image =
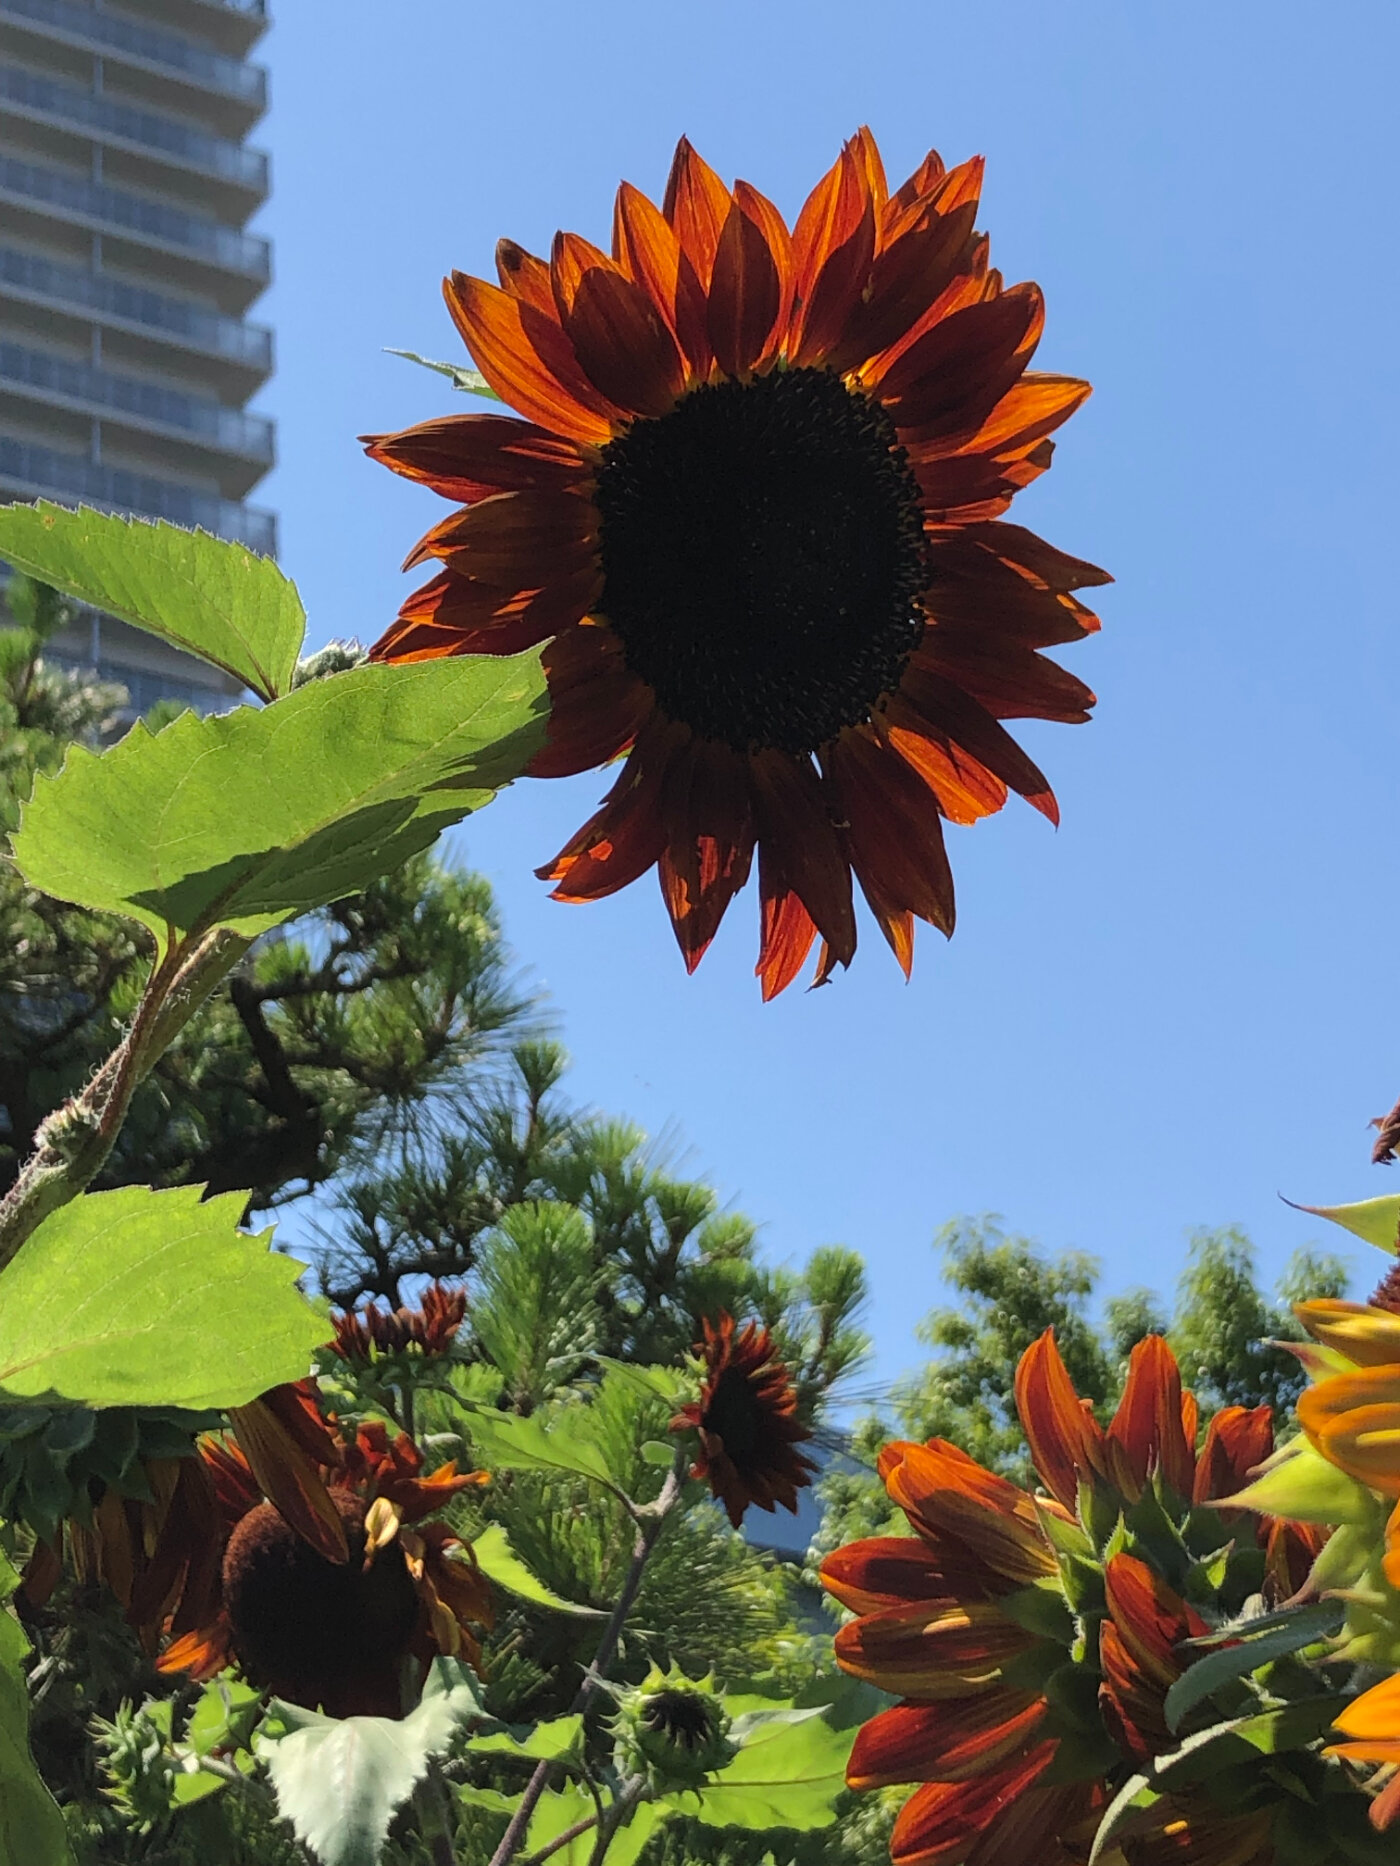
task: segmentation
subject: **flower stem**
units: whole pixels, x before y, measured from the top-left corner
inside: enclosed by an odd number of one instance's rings
[[[112,1151],[137,1088],[179,1031],[253,942],[222,928],[191,941],[173,942],[150,975],[129,1030],[86,1085],[42,1124],[33,1153],[0,1204],[0,1270],[5,1266],[44,1219],[83,1192],[103,1166]]]
[[[681,1495],[686,1456],[678,1447],[676,1459],[656,1502],[636,1512],[638,1525],[630,1564],[615,1606],[571,1708],[572,1715],[586,1712],[614,1662],[625,1623],[637,1596],[643,1572],[666,1519]],[[520,1803],[491,1859],[490,1866],[504,1866],[515,1857],[536,1807],[547,1788],[555,1763],[543,1760],[533,1773]]]

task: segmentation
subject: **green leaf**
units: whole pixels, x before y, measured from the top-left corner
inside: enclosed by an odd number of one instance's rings
[[[16,1619],[0,1606],[0,1860],[7,1866],[69,1866],[71,1857],[62,1816],[34,1767],[28,1744],[28,1694],[21,1663],[29,1645]]]
[[[578,1750],[582,1729],[582,1715],[572,1714],[549,1720],[534,1726],[506,1727],[473,1739],[470,1745],[474,1753],[496,1753],[536,1760],[558,1760]]]
[[[312,1352],[325,1338],[326,1323],[294,1288],[302,1265],[267,1248],[270,1231],[253,1238],[236,1229],[247,1198],[236,1192],[201,1202],[199,1186],[162,1190],[130,1187],[81,1196],[47,1217],[0,1275],[0,1389],[9,1398],[56,1394],[97,1407],[132,1405],[217,1410],[246,1403],[268,1388],[304,1376]]]
[[[386,347],[386,353],[400,357],[447,377],[457,390],[498,401],[502,399],[490,386],[485,377],[477,370],[446,362],[429,359],[413,351]]]
[[[583,1402],[573,1402],[545,1414],[526,1417],[485,1407],[469,1407],[468,1417],[474,1455],[480,1467],[490,1470],[536,1469],[579,1475],[617,1490],[618,1485],[589,1429],[588,1408]]]
[[[293,915],[343,897],[397,866],[520,774],[543,738],[546,688],[538,650],[513,657],[464,657],[392,666],[365,666],[309,683],[275,705],[204,719],[187,712],[155,736],[139,723],[118,745],[101,754],[73,745],[57,776],[40,776],[12,841],[15,860],[31,885],[78,906],[134,917],[162,938],[170,927],[189,934],[221,925],[252,936]]]
[[[756,1731],[727,1766],[701,1788],[697,1807],[694,1793],[663,1796],[662,1804],[712,1825],[741,1827],[757,1830],[771,1828],[812,1829],[828,1824],[834,1817],[835,1802],[845,1786],[845,1771],[853,1740],[853,1732],[835,1731],[819,1717],[799,1724],[776,1722]]]
[[[74,511],[42,501],[35,505],[12,505],[0,510],[0,558],[41,581],[186,650],[219,667],[269,701],[288,691],[304,635],[305,616],[296,588],[271,561],[239,545],[161,522],[104,515],[86,508]]]
[[[472,1540],[472,1548],[482,1572],[494,1583],[517,1597],[554,1611],[590,1618],[605,1618],[601,1611],[565,1600],[540,1581],[515,1552],[510,1543],[506,1530],[500,1524],[490,1524]]]
[[[1367,1200],[1329,1207],[1314,1206],[1285,1201],[1297,1209],[1322,1217],[1342,1227],[1371,1244],[1394,1255],[1400,1238],[1400,1195],[1386,1195]]]
[[[1243,1640],[1239,1644],[1216,1650],[1197,1660],[1170,1686],[1164,1701],[1164,1712],[1169,1728],[1175,1732],[1189,1712],[1222,1685],[1247,1676],[1274,1659],[1338,1634],[1345,1619],[1345,1606],[1340,1600],[1327,1600],[1299,1608],[1284,1622]]]
[[[261,1713],[261,1693],[231,1676],[219,1676],[207,1683],[191,1717],[186,1732],[186,1740],[195,1756],[204,1756],[217,1748],[246,1746]]]
[[[482,1713],[470,1670],[450,1660],[437,1659],[418,1707],[402,1721],[367,1716],[336,1720],[273,1701],[276,1711],[293,1726],[282,1738],[255,1737],[256,1753],[267,1768],[281,1813],[323,1866],[377,1866],[395,1812],[409,1797],[434,1756],[444,1751],[461,1725]]]
[[[1239,1492],[1218,1502],[1217,1507],[1241,1508],[1323,1524],[1370,1524],[1376,1516],[1376,1502],[1368,1488],[1331,1463],[1300,1437],[1277,1453],[1263,1474]]]

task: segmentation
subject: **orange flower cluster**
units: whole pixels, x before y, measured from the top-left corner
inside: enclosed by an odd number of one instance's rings
[[[562,901],[596,901],[654,868],[688,970],[698,964],[757,855],[762,931],[758,970],[766,998],[786,987],[820,938],[819,981],[855,953],[852,876],[906,973],[917,918],[952,933],[955,901],[941,823],[970,823],[1001,808],[1011,790],[1057,821],[1051,786],[1001,723],[1023,717],[1084,721],[1094,695],[1040,653],[1099,627],[1071,591],[1110,579],[1002,518],[1015,494],[1050,465],[1054,432],[1089,395],[1085,381],[1030,371],[1045,317],[1038,287],[1004,284],[975,228],[982,162],[946,169],[936,152],[892,190],[870,131],[862,129],[811,193],[790,230],[774,204],[742,180],[730,189],[683,139],[660,208],[626,182],[617,192],[611,252],[561,232],[547,262],[504,240],[497,249],[498,285],[455,271],[443,285],[451,317],[490,389],[525,418],[467,414],[368,439],[370,456],[458,505],[408,557],[439,566],[371,651],[379,661],[518,652],[548,640],[549,737],[531,772],[556,777],[626,759],[607,800],[542,873]]]
[[[1163,1709],[1166,1692],[1198,1654],[1181,1642],[1208,1634],[1209,1624],[1178,1590],[1192,1560],[1181,1537],[1189,1516],[1236,1490],[1273,1445],[1268,1409],[1227,1408],[1215,1417],[1197,1453],[1196,1406],[1163,1339],[1150,1336],[1134,1350],[1121,1402],[1107,1429],[1078,1398],[1049,1331],[1023,1355],[1015,1387],[1021,1420],[1045,1494],[1032,1496],[944,1441],[890,1444],[879,1459],[888,1494],[907,1516],[913,1535],[867,1539],[835,1551],[822,1566],[822,1583],[855,1617],[836,1634],[838,1663],[903,1700],[861,1728],[847,1776],[853,1788],[920,1783],[898,1818],[891,1847],[896,1866],[1082,1866],[1112,1789],[1142,1763],[1177,1746]],[[1207,1860],[1226,1866],[1268,1866],[1269,1816],[1251,1809],[1229,1814],[1199,1795],[1168,1795],[1128,1826],[1117,1842],[1131,1866]],[[1302,1582],[1319,1539],[1296,1527],[1265,1523],[1253,1578],[1287,1594]],[[1253,1519],[1238,1511],[1219,1539],[1252,1527]],[[1089,1533],[1094,1517],[1118,1526],[1106,1541]],[[1179,1554],[1177,1587],[1159,1571]]]

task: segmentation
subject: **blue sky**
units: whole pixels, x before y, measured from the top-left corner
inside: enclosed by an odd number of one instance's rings
[[[982,226],[1008,279],[1037,278],[1049,304],[1039,366],[1092,378],[1096,395],[1064,431],[1053,471],[1019,500],[1012,517],[1114,572],[1100,637],[1062,656],[1101,696],[1090,726],[1027,725],[1021,735],[1061,797],[1058,833],[1023,805],[948,837],[960,900],[955,940],[923,930],[909,986],[868,921],[852,972],[763,1007],[754,981],[757,899],[741,895],[696,977],[687,980],[651,878],[604,905],[559,906],[531,873],[595,806],[604,777],[518,785],[460,834],[460,852],[493,879],[513,945],[557,1010],[578,1097],[672,1139],[682,1162],[755,1218],[775,1259],[841,1240],[867,1255],[881,1378],[918,1358],[912,1324],[940,1295],[930,1236],[949,1216],[993,1212],[1053,1249],[1076,1245],[1103,1260],[1106,1288],[1174,1285],[1193,1225],[1245,1224],[1269,1274],[1321,1229],[1276,1196],[1328,1203],[1393,1189],[1369,1160],[1368,1122],[1400,1093],[1392,951],[1400,910],[1395,853],[1397,638],[1394,574],[1397,247],[1393,97],[1400,15],[1380,0],[1329,13],[1299,4],[880,3],[534,4],[499,10],[452,0],[341,0],[334,13],[284,0],[264,50],[273,71],[274,197],[260,224],[276,239],[278,372],[263,401],[280,422],[281,465],[264,492],[282,514],[283,560],[306,596],[314,636],[377,636],[412,583],[396,569],[408,545],[447,508],[362,459],[353,437],[472,405],[383,347],[459,356],[438,290],[449,266],[488,275],[498,234],[544,250],[558,225],[606,242],[613,190],[623,176],[659,197],[675,138],[685,131],[724,176],[749,178],[791,214],[852,129],[869,121],[897,179],[933,144],[950,161],[987,156]],[[1377,1270],[1355,1247],[1359,1290]]]

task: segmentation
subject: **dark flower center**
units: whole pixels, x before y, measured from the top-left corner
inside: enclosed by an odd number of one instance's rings
[[[705,1430],[721,1439],[725,1452],[733,1463],[741,1468],[752,1463],[763,1448],[767,1412],[748,1377],[730,1366],[720,1373],[702,1415],[701,1424]]]
[[[646,1698],[641,1720],[648,1729],[672,1743],[689,1751],[700,1750],[715,1734],[711,1708],[699,1694],[664,1687]]]
[[[653,689],[664,712],[698,734],[746,751],[769,747],[797,754],[812,753],[844,728],[865,721],[880,695],[894,688],[925,627],[918,600],[927,580],[920,491],[885,409],[829,371],[795,367],[745,383],[729,380],[693,389],[664,417],[639,421],[604,447],[596,485],[604,590],[599,609],[622,640],[628,666]]]
[[[238,1661],[250,1681],[308,1708],[322,1707],[332,1716],[402,1714],[401,1673],[417,1618],[418,1600],[400,1548],[390,1543],[364,1568],[363,1506],[352,1498],[335,1498],[349,1541],[349,1561],[334,1565],[298,1536],[271,1504],[260,1504],[243,1517],[230,1539],[223,1563],[223,1593]]]

